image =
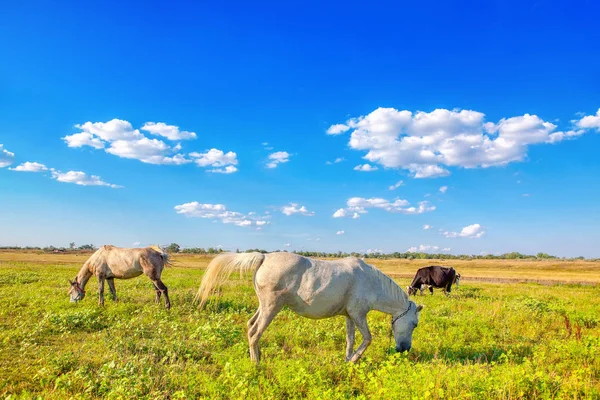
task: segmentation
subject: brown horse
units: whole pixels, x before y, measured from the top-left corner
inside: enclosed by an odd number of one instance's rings
[[[156,303],[160,302],[161,293],[165,295],[165,308],[170,309],[170,301],[168,295],[168,289],[160,279],[162,271],[169,261],[168,253],[163,252],[157,245],[145,248],[120,248],[110,245],[104,245],[99,249],[86,261],[73,281],[69,281],[71,285],[69,292],[71,302],[81,301],[85,296],[85,287],[92,274],[97,276],[99,289],[99,304],[104,306],[104,281],[107,281],[114,301],[117,301],[114,279],[128,279],[136,277],[144,273],[153,283],[156,295]]]

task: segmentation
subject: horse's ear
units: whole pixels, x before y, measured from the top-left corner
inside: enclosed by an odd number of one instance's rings
[[[420,304],[422,305],[418,305],[417,308],[417,312],[420,312],[424,307],[424,305]]]

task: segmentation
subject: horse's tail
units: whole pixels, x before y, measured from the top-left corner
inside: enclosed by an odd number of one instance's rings
[[[261,253],[256,252],[252,253],[243,253],[239,254],[233,253],[226,253],[216,256],[209,264],[206,270],[198,291],[193,302],[200,300],[200,308],[203,308],[209,296],[215,289],[218,286],[228,279],[232,272],[239,269],[241,275],[246,271],[258,269],[264,261],[265,255]]]
[[[148,247],[159,253],[162,259],[165,266],[172,266],[172,265],[169,254],[160,247],[161,246],[156,245],[152,245]]]

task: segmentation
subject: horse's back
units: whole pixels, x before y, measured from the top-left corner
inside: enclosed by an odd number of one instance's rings
[[[90,260],[97,267],[106,268],[105,273],[107,277],[126,279],[136,277],[144,273],[144,269],[142,265],[141,258],[146,258],[149,263],[162,271],[163,263],[159,253],[150,248],[121,248],[110,245],[105,245],[96,251]]]
[[[357,271],[361,268],[359,259],[348,259],[332,261],[318,260],[300,256],[292,253],[271,253],[266,256],[264,262],[258,270],[255,276],[256,289],[259,295],[278,293],[285,298],[285,302],[292,310],[301,315],[312,318],[323,318],[344,313],[354,286],[357,280]]]

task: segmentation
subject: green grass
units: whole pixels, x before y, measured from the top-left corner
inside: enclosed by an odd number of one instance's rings
[[[256,309],[257,300],[248,280],[234,277],[222,290],[221,301],[210,303],[207,309],[199,312],[191,303],[203,273],[200,269],[174,267],[166,270],[162,276],[170,291],[173,307],[170,312],[154,304],[152,284],[144,276],[128,281],[115,281],[121,302],[113,304],[108,293],[105,308],[97,306],[96,279],[90,282],[85,300],[77,305],[67,302],[68,278],[74,277],[79,265],[36,264],[12,261],[0,263],[0,396],[14,398],[223,398],[306,398],[317,399],[344,398],[473,398],[557,398],[600,399],[600,288],[596,286],[516,284],[465,284],[448,299],[437,290],[435,296],[416,297],[425,307],[409,354],[390,353],[389,316],[373,311],[368,317],[374,340],[361,362],[355,365],[344,363],[345,325],[342,317],[316,321],[302,318],[286,310],[280,313],[261,340],[263,363],[257,367],[249,361],[245,324]],[[405,288],[409,280],[397,281]]]

